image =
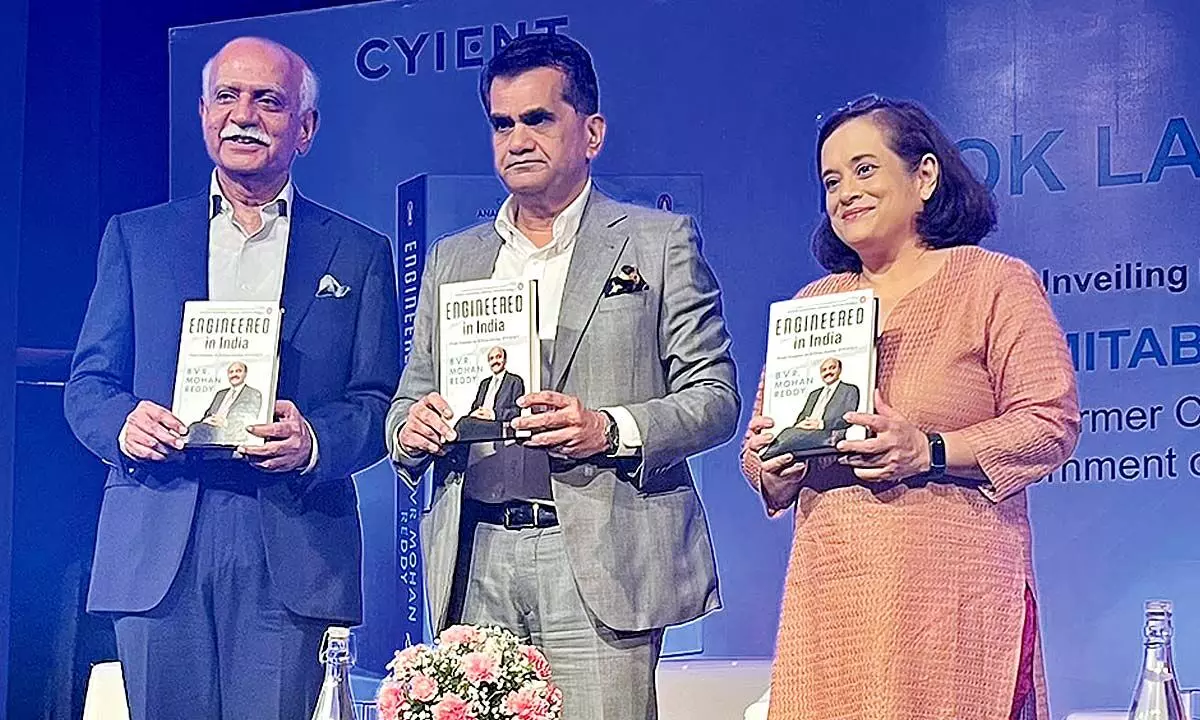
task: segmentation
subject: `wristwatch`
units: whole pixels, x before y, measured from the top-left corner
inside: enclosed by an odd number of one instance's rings
[[[944,475],[946,470],[946,454],[944,441],[941,435],[937,433],[927,433],[929,443],[930,459],[930,468],[928,474],[933,477],[940,477]]]
[[[614,417],[608,412],[604,410],[598,411],[605,416],[605,428],[604,432],[607,444],[605,452],[609,455],[615,454],[619,447],[619,430]]]

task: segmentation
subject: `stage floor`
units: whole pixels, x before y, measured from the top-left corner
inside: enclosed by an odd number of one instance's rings
[[[721,660],[707,659],[689,660],[680,658],[661,661],[658,670],[659,720],[742,720],[747,708],[758,700],[769,687],[770,677],[770,659]]]

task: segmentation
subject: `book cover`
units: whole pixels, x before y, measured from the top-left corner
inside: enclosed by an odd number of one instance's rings
[[[864,290],[774,302],[770,305],[762,414],[774,420],[774,441],[759,452],[764,461],[788,452],[797,458],[833,454],[838,441],[865,439],[868,428],[847,423],[842,416],[848,412],[873,413],[876,373],[877,301],[872,290]]]
[[[233,448],[239,445],[260,445],[265,441],[245,431],[247,426],[272,422],[276,394],[281,317],[279,305],[275,302],[189,301],[185,304],[172,407],[171,411],[189,428],[185,439],[187,448]]]
[[[537,282],[529,280],[485,280],[441,284],[439,288],[439,392],[453,410],[452,425],[458,434],[457,443],[466,443],[505,440],[529,435],[515,432],[509,424],[515,417],[531,412],[516,405],[516,400],[523,395],[541,390],[541,355],[537,327]]]

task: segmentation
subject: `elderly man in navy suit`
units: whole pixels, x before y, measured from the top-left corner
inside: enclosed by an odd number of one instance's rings
[[[300,195],[291,178],[292,162],[309,149],[318,126],[316,77],[303,59],[284,46],[258,38],[238,38],[222,48],[205,67],[199,108],[207,150],[216,167],[203,194],[112,217],[100,243],[97,279],[75,352],[64,401],[67,418],[79,439],[109,466],[88,600],[89,611],[112,615],[134,720],[173,718],[307,718],[320,688],[319,644],[327,625],[361,623],[361,531],[352,474],[384,457],[383,423],[399,374],[398,319],[389,239]],[[184,301],[198,299],[279,302],[284,311],[274,421],[247,429],[266,442],[242,448],[235,459],[196,458],[183,449],[186,427],[168,409],[172,396]]]

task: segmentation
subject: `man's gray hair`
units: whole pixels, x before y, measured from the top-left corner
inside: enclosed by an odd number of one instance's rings
[[[279,43],[269,40],[259,39],[264,42],[280,49],[301,66],[302,71],[300,87],[300,113],[316,110],[319,92],[319,81],[307,62],[297,53]],[[212,90],[211,81],[212,68],[218,55],[225,49],[223,48],[207,60],[202,70],[202,98],[207,102],[211,100],[211,94]]]

